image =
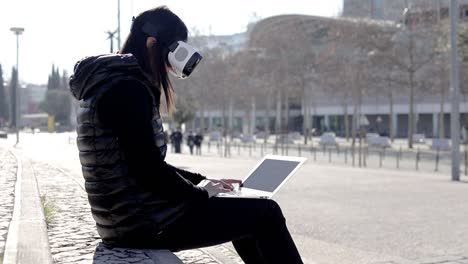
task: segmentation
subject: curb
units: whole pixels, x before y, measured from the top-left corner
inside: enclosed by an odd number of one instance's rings
[[[239,262],[234,260],[235,259],[231,256],[227,256],[230,255],[234,255],[234,253],[228,248],[222,245],[217,245],[219,246],[215,246],[206,248],[201,248],[200,250],[211,257],[220,264],[239,264]],[[229,252],[229,254],[225,254],[227,253],[221,251],[225,251]],[[225,250],[221,250],[220,248],[221,247]]]
[[[17,177],[15,185],[15,192],[14,205],[12,219],[9,226],[5,247],[3,263],[6,264],[25,263],[52,264],[52,259],[50,251],[46,226],[36,178],[30,163],[26,160],[22,160],[20,156],[14,151],[10,149],[10,151],[15,157],[17,161]]]

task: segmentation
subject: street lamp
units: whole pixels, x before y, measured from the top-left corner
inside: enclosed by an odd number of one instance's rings
[[[24,32],[24,28],[17,27],[13,27],[9,29],[16,35],[17,48],[16,55],[16,79],[17,77],[16,87],[12,88],[14,89],[14,116],[13,118],[15,126],[16,134],[16,144],[20,143],[19,142],[19,129],[20,113],[20,109],[21,109],[19,105],[20,104],[19,83],[19,36]]]
[[[460,95],[459,74],[459,65],[458,42],[458,35],[459,5],[458,0],[451,0],[450,5],[450,17],[451,23],[450,38],[451,50],[450,48],[451,60],[450,75],[451,77],[450,86],[451,96],[451,128],[452,150],[452,181],[460,181],[460,112],[459,99]]]

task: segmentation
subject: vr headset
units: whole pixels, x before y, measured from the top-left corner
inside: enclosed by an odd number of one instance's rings
[[[168,56],[168,60],[171,67],[170,71],[173,76],[180,79],[185,79],[191,74],[202,59],[202,57],[198,51],[190,45],[185,42],[181,41],[176,41],[168,46],[169,50]],[[158,31],[156,26],[148,22],[143,25],[142,31],[148,35],[154,37],[158,37]]]

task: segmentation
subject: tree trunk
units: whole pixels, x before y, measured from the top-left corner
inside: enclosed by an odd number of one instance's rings
[[[344,112],[344,117],[345,133],[346,141],[349,142],[349,118],[348,109],[348,105],[345,103],[343,108]]]
[[[445,138],[445,126],[444,113],[444,109],[445,95],[443,87],[441,90],[441,97],[440,106],[439,119],[438,130],[439,138],[441,139]]]
[[[265,114],[264,119],[264,130],[265,134],[264,143],[267,143],[269,134],[270,134],[270,123],[271,99],[271,95],[270,91],[267,95],[267,102]]]
[[[414,122],[414,102],[415,86],[414,79],[415,75],[414,66],[414,38],[412,30],[412,28],[410,28],[409,37],[409,58],[410,66],[409,74],[410,88],[410,106],[408,120],[408,146],[411,150],[413,147]]]
[[[200,131],[202,134],[205,130],[205,109],[203,105],[200,109]]]
[[[284,131],[287,135],[289,131],[289,126],[290,108],[290,100],[289,95],[286,94],[285,97],[285,105],[286,109],[285,121],[284,127],[285,125]]]
[[[251,109],[250,124],[250,128],[249,133],[250,135],[254,135],[255,134],[256,126],[256,98],[253,96],[251,99]]]
[[[414,125],[414,88],[415,90],[414,83],[414,72],[410,71],[410,99],[409,106],[408,127],[408,146],[411,150],[413,147],[413,143]]]
[[[308,144],[308,140],[310,129],[310,112],[309,103],[308,99],[309,99],[307,92],[304,92],[302,105],[303,107],[303,126],[304,144],[306,145]]]
[[[354,146],[356,142],[357,129],[358,115],[358,106],[355,102],[353,105],[352,128],[351,126],[352,145]]]
[[[275,130],[275,134],[279,134],[281,132],[282,122],[281,118],[282,106],[281,93],[282,92],[278,91],[276,93],[276,115]]]
[[[395,131],[394,122],[394,104],[393,93],[391,92],[390,91],[389,96],[390,109],[389,122],[389,133],[391,142],[394,142],[395,136],[394,129]]]
[[[232,142],[233,130],[233,123],[234,101],[232,97],[230,97],[229,102],[229,107],[228,128],[228,133],[230,137],[230,138]]]

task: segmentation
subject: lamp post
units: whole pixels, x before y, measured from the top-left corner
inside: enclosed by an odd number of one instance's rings
[[[24,28],[17,27],[10,28],[10,29],[16,36],[17,48],[16,55],[16,79],[17,77],[16,87],[13,88],[15,92],[14,91],[15,96],[14,101],[14,116],[13,118],[15,126],[16,136],[16,144],[20,143],[19,142],[19,131],[20,111],[21,109],[19,105],[20,104],[19,83],[19,36],[24,32]]]
[[[451,85],[450,89],[451,93],[451,129],[452,151],[452,181],[460,181],[460,119],[459,104],[460,90],[459,83],[458,40],[458,32],[459,8],[459,4],[458,0],[451,0],[450,12],[451,24],[450,40],[451,46],[451,66],[450,70],[451,72]]]
[[[116,49],[120,50],[121,48],[121,17],[120,13],[121,7],[120,0],[118,0],[118,12],[117,17],[118,15],[118,20],[117,37],[117,42],[118,48]],[[133,7],[133,3],[132,1],[132,5]]]

